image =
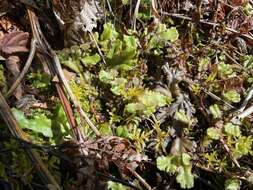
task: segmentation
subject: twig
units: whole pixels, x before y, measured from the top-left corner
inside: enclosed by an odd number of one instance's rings
[[[105,57],[104,56],[95,38],[92,32],[89,32],[89,37],[90,35],[91,40],[93,40],[97,48],[99,54],[104,64],[106,65]]]
[[[151,186],[135,171],[128,167],[127,168],[140,182],[141,183],[143,184],[146,189],[151,190],[152,190]]]
[[[246,117],[250,115],[250,112],[245,112],[249,115],[244,116],[246,115],[242,114],[242,113],[245,109],[248,103],[253,96],[253,84],[248,90],[248,91],[247,95],[242,104],[240,108],[236,111],[234,111],[243,115],[241,115],[235,116],[233,119],[234,122],[238,124],[241,122],[237,121],[235,120],[237,120],[241,118],[242,118]],[[228,57],[233,63],[241,67],[244,71],[248,73],[249,71],[246,69],[232,57],[225,51],[223,51],[224,55]],[[228,106],[232,108],[234,108],[233,106],[229,104]],[[218,98],[220,97],[215,97]],[[238,117],[240,118],[235,118]]]
[[[198,163],[196,165],[197,169],[198,168],[208,172],[217,174],[218,175],[222,175],[224,176],[225,174],[225,177],[233,177],[237,179],[242,180],[249,182],[246,177],[242,176],[240,176],[236,173],[230,173],[226,172],[220,173],[222,172],[218,172],[214,169],[211,169],[203,166],[202,164]]]
[[[200,86],[200,89],[205,93],[211,97],[221,102],[222,102],[227,106],[232,109],[235,109],[235,107],[230,104],[213,93],[205,89],[204,87]],[[183,79],[186,83],[193,85],[197,83],[194,82],[190,79],[186,77]]]
[[[224,103],[224,104],[230,108],[235,109],[235,107],[230,104],[216,95],[211,92],[210,92],[206,90],[202,87],[200,88],[207,94],[213,98]]]
[[[249,89],[247,95],[242,104],[238,111],[239,112],[243,112],[245,109],[248,103],[252,97],[253,95],[253,84]]]
[[[60,84],[56,83],[55,86],[59,95],[59,97],[62,103],[65,114],[66,112],[67,119],[71,126],[71,130],[72,129],[74,134],[77,141],[79,141],[80,137],[79,133],[77,132],[77,128],[78,128],[76,120],[75,121],[73,110],[72,110],[67,98],[64,93],[64,90]]]
[[[0,17],[4,16],[7,12],[1,12],[0,15]]]
[[[245,110],[232,118],[231,122],[235,124],[240,124],[241,123],[240,120],[245,118],[246,117],[250,116],[253,112],[253,106],[251,106]]]
[[[249,71],[245,68],[232,57],[225,51],[223,51],[224,55],[235,64],[239,66],[242,70],[248,73]]]
[[[136,20],[138,15],[139,9],[140,4],[141,0],[138,0],[135,7],[133,18],[133,30],[136,31]]]
[[[38,41],[38,44],[41,46],[42,52],[44,49],[44,53],[49,56],[52,60],[51,59],[51,64],[55,72],[62,83],[66,91],[74,105],[77,109],[81,117],[83,117],[88,125],[94,132],[97,136],[101,136],[100,132],[98,130],[81,107],[81,106],[78,100],[72,91],[63,72],[59,59],[55,52],[52,49],[44,37],[41,31],[40,32],[40,28],[37,17],[35,20],[35,15],[33,11],[29,9],[28,10],[29,15],[32,25],[32,30]],[[77,136],[82,134],[80,130],[79,129],[78,132]],[[41,39],[43,39],[43,43],[42,41]]]
[[[31,44],[31,49],[27,60],[22,71],[21,72],[18,77],[12,85],[11,87],[5,95],[6,98],[10,97],[15,90],[21,82],[28,70],[31,65],[33,59],[35,54],[36,48],[36,40],[33,38],[32,37]]]
[[[230,152],[228,145],[226,144],[223,138],[221,138],[220,141],[224,148],[228,154],[233,163],[235,164],[238,169],[241,169],[240,165],[236,159],[234,158]]]
[[[115,14],[114,14],[109,1],[110,0],[106,0],[107,5],[109,9],[109,11],[114,18],[116,18]]]
[[[191,21],[193,21],[193,19],[187,16],[181,14],[173,13],[162,12],[161,14],[169,16],[180,19]],[[238,31],[228,27],[225,27],[225,31],[226,30],[239,35],[248,39],[249,40],[253,41],[253,37],[247,34],[242,34]],[[221,25],[217,23],[211,22],[201,19],[198,22],[202,24],[204,24],[215,27],[220,26],[221,26]]]
[[[88,125],[94,132],[97,136],[101,136],[100,132],[98,130],[81,107],[80,104],[72,91],[63,72],[60,62],[55,52],[51,51],[51,53],[53,56],[53,61],[54,59],[56,69],[59,77],[71,99],[74,105],[77,109],[80,114],[81,117],[83,117]]]
[[[156,0],[151,0],[151,4],[152,12],[155,18],[159,18],[159,15],[157,9],[157,4]]]
[[[62,104],[63,106],[64,112],[65,112],[69,123],[74,132],[74,137],[78,142],[80,138],[81,137],[79,132],[78,131],[77,123],[73,115],[73,111],[68,101],[66,95],[65,97],[63,86],[58,83],[55,83],[55,86]],[[31,26],[34,39],[38,40],[37,41],[37,48],[40,48],[40,50],[44,50],[44,52],[46,48],[44,43],[42,42],[41,37],[44,37],[40,35],[37,17],[36,16],[32,10],[28,9],[28,14]],[[46,72],[49,74],[54,75],[56,75],[53,67],[51,63],[51,61],[47,53],[47,56],[42,56],[41,54],[37,54],[38,58],[40,59],[42,63],[44,68],[46,68],[45,71]],[[46,64],[43,63],[45,62]]]

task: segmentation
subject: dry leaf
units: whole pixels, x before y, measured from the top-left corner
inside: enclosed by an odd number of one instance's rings
[[[91,32],[97,25],[97,21],[101,16],[99,15],[101,15],[99,10],[103,9],[99,7],[99,5],[98,1],[92,0],[79,0],[75,1],[71,0],[65,0],[61,1],[57,0],[53,0],[53,6],[54,12],[61,28],[63,28],[64,32],[65,40],[65,45],[68,46],[83,43],[83,37],[85,32]]]
[[[6,34],[0,41],[0,49],[3,53],[8,54],[10,54],[20,52],[26,52],[29,50],[26,47],[28,40],[29,34],[26,32],[12,32],[14,33]]]
[[[6,67],[8,71],[11,75],[9,78],[11,84],[15,81],[18,76],[19,76],[20,72],[19,64],[20,60],[18,56],[9,56],[6,60]],[[22,85],[20,83],[16,89],[13,94],[18,100],[22,97],[23,91]]]

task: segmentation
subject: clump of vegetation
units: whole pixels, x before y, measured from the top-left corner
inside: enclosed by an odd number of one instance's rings
[[[98,186],[113,190],[142,189],[223,189],[230,190],[249,189],[253,186],[252,149],[253,145],[252,124],[252,44],[252,2],[219,1],[217,5],[211,1],[206,2],[184,1],[179,3],[175,1],[121,1],[107,1],[104,8],[106,20],[99,23],[97,29],[87,30],[95,23],[94,14],[89,13],[84,24],[91,24],[84,29],[70,20],[69,27],[64,28],[64,36],[79,36],[85,31],[87,35],[83,37],[82,42],[70,47],[64,47],[56,52],[64,72],[66,82],[62,80],[57,73],[53,76],[37,68],[26,75],[23,85],[33,90],[24,90],[25,98],[21,98],[12,104],[12,112],[20,126],[33,143],[36,143],[42,157],[63,188],[70,189],[86,188],[83,182],[92,189],[98,175]],[[24,180],[22,175],[32,166],[25,162],[20,166],[14,161],[18,157],[24,159],[24,154],[18,150],[18,141],[10,138],[2,144],[5,149],[11,149],[16,151],[9,152],[11,169],[17,171],[15,174]],[[0,154],[0,177],[5,181],[11,181],[13,174],[7,174],[8,167],[4,155]],[[0,69],[0,87],[5,87],[6,79],[3,65]],[[24,181],[31,185],[36,178],[28,174]],[[65,85],[61,86],[64,82],[68,83],[70,90]],[[125,15],[130,15],[130,20],[126,20]],[[71,27],[77,30],[71,34]],[[64,44],[70,44],[67,38]],[[99,131],[94,130],[89,122]],[[0,125],[3,130],[5,125]]]

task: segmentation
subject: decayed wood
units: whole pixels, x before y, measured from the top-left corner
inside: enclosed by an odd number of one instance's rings
[[[21,139],[21,141],[17,141],[21,144],[21,147],[25,147],[24,141],[23,143],[22,140],[30,142],[29,141],[29,140],[26,136],[24,132],[23,132],[15,118],[12,113],[10,108],[1,92],[0,93],[0,113],[6,124],[7,124],[8,128],[13,136],[18,139]],[[61,189],[57,182],[54,178],[53,176],[44,164],[41,159],[39,155],[35,150],[24,148],[24,150],[32,164],[36,166],[38,173],[40,176],[40,178],[45,185],[52,185],[57,189]]]

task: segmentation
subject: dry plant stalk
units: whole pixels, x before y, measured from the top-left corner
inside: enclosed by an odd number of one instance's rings
[[[49,58],[46,60],[48,64],[51,69],[52,75],[58,76],[57,77],[61,83],[60,84],[64,87],[72,102],[82,118],[84,118],[84,119],[88,125],[94,132],[97,136],[101,136],[100,132],[98,130],[81,107],[80,104],[71,89],[65,77],[58,58],[55,52],[53,51],[40,30],[40,26],[38,22],[38,19],[35,14],[31,9],[28,9],[28,14],[32,29],[33,35],[35,39],[37,42],[38,48],[45,52],[45,56]],[[82,134],[79,128],[77,128],[79,127],[75,128],[77,140],[82,141],[78,143],[83,143],[83,139]]]

